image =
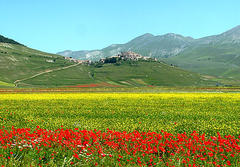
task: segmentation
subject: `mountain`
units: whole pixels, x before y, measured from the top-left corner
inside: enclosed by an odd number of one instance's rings
[[[215,43],[222,44],[229,44],[240,43],[240,26],[238,26],[234,28],[221,34],[217,35],[215,35],[211,36],[198,39],[196,41],[197,44],[217,44]]]
[[[145,34],[141,36],[136,38],[125,44],[115,44],[105,48],[101,50],[85,51],[65,51],[57,53],[63,56],[71,57],[76,58],[82,60],[98,60],[101,58],[112,56],[124,51],[133,51],[139,53],[144,56],[149,56],[154,58],[165,57],[175,55],[179,53],[189,46],[194,40],[194,39],[190,37],[185,37],[177,34],[169,33],[171,34],[167,34],[160,36],[155,36],[151,34]]]
[[[82,51],[75,51],[68,50],[61,52],[60,52],[56,54],[61,55],[65,57],[70,57],[81,60],[99,60],[101,58],[106,57],[108,56],[101,56],[102,52],[103,51],[98,50],[94,50],[90,51],[86,50]]]
[[[217,35],[210,36],[198,39],[194,39],[190,37],[185,37],[174,33],[170,33],[163,35],[154,36],[154,35],[148,33],[138,37],[125,44],[114,44],[108,47],[104,48],[100,50],[96,50],[74,51],[69,50],[57,53],[63,56],[71,57],[82,60],[98,60],[105,57],[113,56],[123,51],[133,51],[138,53],[144,56],[148,56],[161,59],[162,58],[166,58],[177,55],[190,48],[205,45],[223,45],[227,44],[232,45],[240,43],[240,25],[230,30],[221,34]]]
[[[171,33],[163,35],[155,36],[151,34],[145,34],[141,36],[136,38],[125,44],[115,44],[101,50],[88,51],[74,52],[63,52],[58,54],[66,56],[70,56],[84,60],[84,59],[97,60],[101,58],[115,55],[120,52],[125,51],[133,51],[140,54],[144,56],[149,56],[163,61],[169,64],[174,64],[174,65],[184,69],[206,75],[217,80],[223,81],[229,84],[234,83],[240,84],[240,72],[239,74],[240,66],[240,26],[239,26],[218,35],[209,36],[198,39],[194,39],[190,37],[186,37],[176,34]]]
[[[181,68],[195,72],[202,73],[200,74],[210,75],[226,81],[230,83],[234,81],[240,83],[240,72],[239,74],[240,68],[240,25],[234,28],[221,34],[202,38],[196,40],[186,49],[177,55],[164,59],[164,61],[171,64],[175,64]]]
[[[98,63],[92,63],[77,61],[73,59],[66,59],[62,56],[47,53],[32,49],[19,44],[6,43],[0,42],[0,87],[57,87],[74,86],[86,84],[90,84],[101,85],[105,87],[124,87],[149,86],[204,86],[215,83],[208,79],[196,73],[186,71],[173,66],[170,66],[162,62],[152,61],[149,59],[144,60],[144,58],[140,61],[123,60],[119,63],[113,63],[103,64],[99,66]]]

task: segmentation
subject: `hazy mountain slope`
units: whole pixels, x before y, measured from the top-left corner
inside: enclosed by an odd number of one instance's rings
[[[197,43],[198,45],[203,44],[233,44],[240,43],[240,26],[237,26],[233,28],[232,29],[225,32],[221,34],[217,35],[210,36],[198,39],[194,41],[195,43],[194,42],[195,46]]]
[[[219,35],[202,38],[195,41],[193,45],[176,56],[171,57],[163,60],[167,62],[175,64],[182,68],[192,71],[204,74],[212,75],[222,77],[231,78],[235,78],[240,79],[240,72],[237,76],[235,72],[240,70],[240,26],[239,26]]]
[[[99,50],[87,51],[88,50],[84,51],[71,51],[69,50],[65,51],[56,53],[65,57],[70,57],[81,60],[98,60],[104,56],[101,56],[101,52]]]

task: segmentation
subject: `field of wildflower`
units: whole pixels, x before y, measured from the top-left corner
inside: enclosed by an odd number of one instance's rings
[[[3,166],[172,166],[185,166],[189,167],[204,166],[240,166],[240,94],[235,93],[118,93],[14,93],[10,94],[0,94],[0,164]]]

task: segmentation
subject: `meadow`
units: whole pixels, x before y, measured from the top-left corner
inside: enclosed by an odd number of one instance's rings
[[[30,94],[24,93],[0,94],[0,140],[1,144],[0,159],[1,164],[8,166],[109,166],[212,166],[239,166],[240,159],[239,155],[240,151],[240,144],[239,140],[240,130],[240,94],[236,93],[80,93],[32,93]]]

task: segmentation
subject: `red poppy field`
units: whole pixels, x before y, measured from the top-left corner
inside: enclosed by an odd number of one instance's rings
[[[240,165],[239,161],[240,145],[239,139],[230,135],[222,137],[221,135],[208,137],[204,134],[199,135],[196,131],[188,135],[185,133],[175,135],[162,131],[161,133],[149,132],[142,132],[134,131],[131,133],[114,131],[108,130],[105,132],[95,130],[91,131],[75,129],[75,130],[61,128],[54,131],[37,128],[32,131],[26,128],[20,129],[16,129],[12,126],[12,130],[8,131],[4,129],[0,129],[1,155],[1,162],[10,161],[14,159],[15,163],[23,163],[21,158],[24,154],[24,161],[33,159],[39,166],[54,164],[57,165],[72,165],[77,166],[83,164],[91,166],[126,166],[130,165],[135,166],[194,166],[231,166],[233,162],[236,165]]]
[[[182,166],[186,167],[221,166],[240,166],[240,142],[239,107],[240,94],[207,94],[203,93],[191,94],[128,94],[104,93],[80,94],[58,94],[0,94],[0,118],[1,122],[0,135],[0,164],[3,166],[166,166],[175,167]]]

